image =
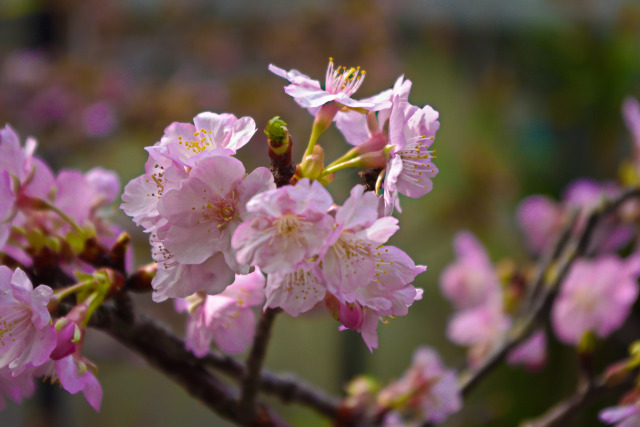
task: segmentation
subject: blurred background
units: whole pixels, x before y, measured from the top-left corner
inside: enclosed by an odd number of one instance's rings
[[[620,107],[626,95],[640,96],[640,3],[636,0],[341,0],[308,1],[102,0],[0,0],[0,124],[10,123],[23,139],[30,135],[39,141],[38,153],[56,169],[104,167],[116,170],[124,184],[144,171],[145,147],[159,140],[165,127],[174,121],[189,122],[196,113],[207,110],[254,117],[260,131],[238,155],[250,169],[268,163],[262,131],[267,120],[278,114],[288,123],[296,144],[294,155],[300,159],[313,119],[282,91],[285,81],[266,71],[270,62],[286,69],[295,68],[323,82],[328,57],[345,66],[360,65],[368,75],[356,97],[369,96],[389,87],[401,73],[414,82],[410,102],[415,105],[429,104],[440,112],[441,126],[435,141],[440,171],[432,192],[420,200],[402,199],[401,229],[390,241],[430,268],[415,283],[426,291],[424,299],[412,306],[409,316],[378,327],[381,345],[371,355],[357,333],[338,331],[338,324],[325,313],[311,313],[294,319],[282,314],[277,320],[266,364],[274,372],[291,372],[335,394],[341,393],[348,378],[369,371],[384,382],[403,374],[417,345],[436,346],[448,366],[463,367],[466,352],[446,341],[444,330],[452,307],[439,295],[438,280],[443,267],[453,260],[452,237],[460,229],[470,229],[486,244],[494,262],[509,257],[522,264],[528,261],[514,217],[514,209],[525,194],[542,193],[558,198],[569,181],[582,176],[615,180],[619,161],[631,153],[631,140],[621,118]],[[1,426],[173,426],[228,425],[113,340],[92,329],[86,351],[97,364],[104,393],[101,413],[95,414],[81,396],[71,396],[45,383],[32,400],[0,412]],[[575,388],[575,351],[554,341],[547,367],[535,375],[510,367],[500,367],[470,396],[463,411],[444,424],[471,426],[509,426],[539,414]],[[170,303],[153,304],[148,295],[136,296],[138,307],[159,317],[180,335],[185,325]],[[150,261],[146,235],[114,207],[115,220],[135,237],[138,265]],[[304,408],[273,403],[297,426],[325,426],[329,423]],[[603,362],[624,355],[624,340],[637,331],[627,325],[602,352]],[[339,133],[333,129],[320,139],[330,161],[348,148]],[[358,177],[345,171],[329,189],[341,203]],[[616,399],[598,402],[576,425],[597,425],[596,412]]]

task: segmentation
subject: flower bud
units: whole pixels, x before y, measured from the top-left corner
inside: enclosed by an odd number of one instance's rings
[[[317,180],[320,176],[324,168],[324,151],[321,146],[315,146],[311,155],[306,156],[303,160],[300,167],[301,178],[308,178],[311,180]]]

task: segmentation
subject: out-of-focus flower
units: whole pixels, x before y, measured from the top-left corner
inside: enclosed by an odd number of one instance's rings
[[[616,427],[635,427],[640,425],[640,400],[638,400],[638,390],[634,389],[624,397],[618,406],[603,409],[599,414],[599,419],[603,422],[609,424],[615,424]]]
[[[86,134],[91,137],[101,137],[106,136],[113,132],[118,124],[116,113],[112,105],[108,102],[104,102],[95,103],[85,108],[82,114],[83,126]]]
[[[622,108],[623,116],[628,129],[632,136],[634,141],[636,153],[636,163],[638,163],[640,159],[640,104],[634,97],[627,97],[624,101]]]
[[[41,285],[34,289],[32,283],[22,270],[16,269],[13,273],[7,266],[0,266],[0,342],[2,349],[0,356],[0,368],[8,367],[16,376],[26,369],[40,366],[49,360],[49,356],[56,345],[56,335],[47,306],[53,293],[50,287]]]
[[[528,247],[535,254],[540,254],[551,242],[563,226],[572,211],[577,210],[578,216],[576,223],[576,232],[585,226],[588,212],[596,207],[605,198],[613,198],[620,194],[621,189],[617,184],[610,182],[600,182],[583,178],[573,182],[567,187],[561,203],[555,202],[549,198],[539,195],[531,196],[522,201],[517,210],[517,217]],[[590,247],[591,252],[605,253],[614,251],[624,246],[633,237],[635,228],[631,225],[623,223],[619,218],[609,217],[596,228]]]
[[[512,350],[507,357],[507,363],[511,365],[523,365],[528,369],[532,371],[540,370],[545,364],[547,359],[547,341],[545,332],[540,330],[535,333],[527,340]]]
[[[255,330],[255,320],[251,307],[259,305],[264,301],[264,294],[265,278],[257,268],[253,273],[246,275],[236,275],[234,283],[230,285],[220,295],[206,296],[194,295],[186,300],[180,300],[176,305],[179,311],[189,310],[189,319],[187,327],[186,345],[196,356],[201,357],[207,355],[212,339],[223,351],[234,354],[243,352],[252,341]]]
[[[573,265],[562,285],[557,298],[552,309],[551,317],[554,330],[559,339],[565,343],[577,345],[586,332],[592,332],[601,337],[605,337],[622,325],[638,295],[638,290],[636,280],[640,273],[640,254],[635,254],[624,260],[612,255],[603,256],[594,260],[577,260]]]
[[[503,313],[500,306],[492,305],[482,305],[471,309],[468,309],[457,312],[450,321],[447,330],[447,337],[453,342],[459,345],[470,347],[469,354],[469,364],[472,366],[478,366],[486,357],[508,330],[511,325],[511,319],[507,315]]]
[[[455,308],[459,310],[470,308],[485,304],[493,304],[502,300],[502,294],[498,277],[485,249],[469,231],[463,231],[456,234],[454,238],[454,247],[457,258],[455,262],[447,266],[440,277],[440,286],[442,294],[451,301]]]
[[[442,422],[450,415],[460,410],[462,402],[457,382],[457,377],[455,371],[447,369],[443,365],[435,351],[428,347],[419,347],[414,354],[412,364],[402,377],[381,390],[377,399],[378,406],[391,409],[402,414],[414,415],[425,422],[436,423]]]

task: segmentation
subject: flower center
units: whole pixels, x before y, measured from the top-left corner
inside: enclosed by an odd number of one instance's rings
[[[231,220],[233,220],[235,216],[235,209],[239,199],[238,192],[235,190],[229,193],[223,198],[209,199],[206,204],[202,206],[202,216],[206,221],[215,222],[217,223],[216,227],[221,230],[226,228]]]
[[[333,58],[330,57],[326,75],[325,90],[332,94],[343,93],[349,96],[356,92],[363,82],[366,72],[359,67],[352,67],[348,68],[341,66],[334,68]]]

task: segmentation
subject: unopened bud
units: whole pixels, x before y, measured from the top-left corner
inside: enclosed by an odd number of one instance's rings
[[[151,283],[157,272],[157,263],[152,263],[145,266],[139,268],[131,275],[129,277],[126,282],[126,289],[136,292],[147,292],[152,290]]]
[[[308,178],[311,180],[315,180],[319,178],[322,173],[324,169],[324,151],[321,146],[316,145],[313,149],[312,154],[305,157],[300,165],[301,178]]]
[[[294,174],[295,168],[292,162],[292,150],[293,144],[292,139],[285,122],[277,116],[269,121],[264,131],[268,139],[268,153],[271,164],[270,170],[274,176],[274,181],[278,187],[287,184]]]
[[[329,128],[333,121],[336,115],[339,110],[339,105],[334,102],[330,102],[323,105],[317,113],[315,117],[313,126],[314,130],[320,134],[324,132]]]

